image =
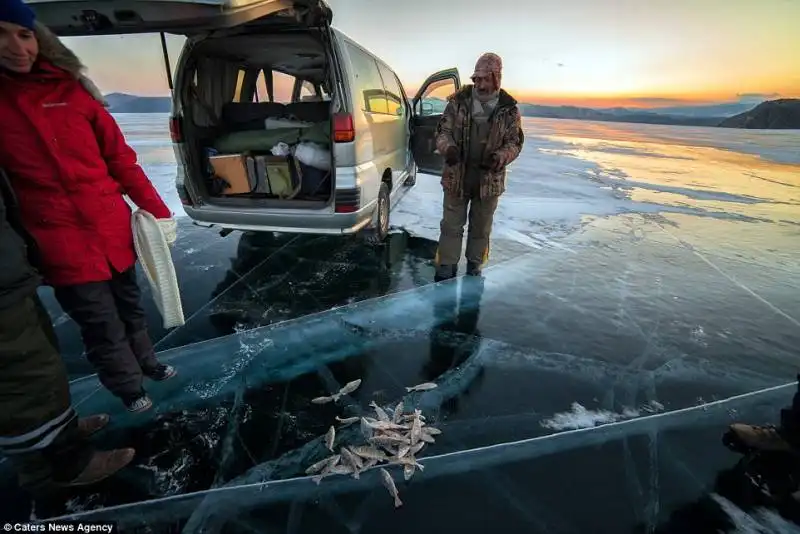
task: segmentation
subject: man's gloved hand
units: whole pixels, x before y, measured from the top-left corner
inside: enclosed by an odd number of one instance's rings
[[[457,146],[449,146],[445,153],[445,161],[447,165],[452,166],[457,164],[460,160],[460,154]]]
[[[499,172],[503,169],[505,165],[502,157],[497,153],[491,153],[486,156],[481,166],[485,169],[495,172]]]
[[[174,218],[170,218],[166,219],[156,219],[168,245],[172,246],[176,242],[177,236],[177,224]]]

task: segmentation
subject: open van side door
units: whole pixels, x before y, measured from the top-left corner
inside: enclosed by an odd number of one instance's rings
[[[25,0],[36,13],[38,20],[60,36],[113,35],[145,33],[165,33],[188,35],[239,26],[267,17],[316,26],[331,24],[332,11],[324,0],[92,0]]]
[[[412,103],[413,114],[411,120],[411,146],[413,155],[419,171],[428,174],[441,174],[444,168],[444,157],[436,152],[435,137],[436,128],[442,116],[447,103],[447,98],[462,88],[458,68],[453,68],[440,71],[428,77],[415,96]]]

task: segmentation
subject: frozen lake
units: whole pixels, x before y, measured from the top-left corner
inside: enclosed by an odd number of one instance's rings
[[[779,408],[791,400],[800,350],[800,133],[525,119],[525,150],[513,167],[496,219],[492,264],[482,284],[472,278],[431,285],[441,200],[439,178],[422,175],[392,213],[392,239],[376,253],[349,239],[307,236],[219,234],[182,220],[175,256],[188,323],[165,333],[150,299],[146,303],[157,347],[181,369],[178,378],[150,388],[157,406],[149,414],[130,416],[90,377],[73,383],[74,399],[81,413],[110,412],[115,422],[97,440],[106,444],[134,444],[139,452],[134,465],[101,486],[63,496],[48,513],[115,519],[126,529],[147,524],[155,533],[181,527],[188,532],[503,532],[546,533],[698,532],[735,531],[745,519],[708,501],[710,492],[726,494],[718,481],[740,458],[720,445],[720,436],[732,421],[774,422]],[[326,454],[321,438],[335,418],[364,415],[372,401],[389,408],[401,401],[422,411],[443,433],[417,456],[425,468],[408,482],[396,478],[404,506],[396,510],[374,471],[357,480],[337,475],[314,485],[303,471]],[[119,121],[149,175],[177,213],[183,214],[173,184],[175,164],[164,115],[119,115]],[[70,372],[76,379],[92,372],[82,356],[77,330],[43,289],[56,323]],[[309,401],[360,378],[361,388],[340,403],[319,406]],[[427,393],[407,394],[405,386],[434,381],[440,386]],[[342,429],[336,445],[356,444],[356,429]],[[754,512],[749,521],[780,521]]]

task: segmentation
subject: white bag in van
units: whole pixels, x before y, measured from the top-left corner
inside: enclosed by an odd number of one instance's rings
[[[311,142],[302,142],[296,146],[294,156],[298,160],[304,164],[317,169],[328,171],[331,169],[331,152],[318,144]]]

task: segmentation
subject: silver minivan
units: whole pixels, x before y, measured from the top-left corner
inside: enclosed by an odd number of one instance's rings
[[[170,129],[178,163],[176,186],[186,214],[198,225],[234,230],[321,234],[358,234],[373,242],[382,242],[389,230],[390,210],[415,182],[417,172],[441,174],[444,159],[435,152],[434,132],[444,107],[441,95],[451,94],[461,87],[457,68],[431,74],[410,103],[395,72],[384,62],[332,26],[332,11],[323,0],[64,0],[28,0],[41,21],[61,36],[161,33],[166,70],[173,96]],[[219,174],[219,161],[247,162],[248,176],[276,176],[289,169],[290,193],[256,181],[236,194]],[[172,77],[164,33],[181,34],[187,37]],[[307,166],[298,153],[300,145],[316,161]],[[274,165],[283,158],[294,163],[282,167]]]

